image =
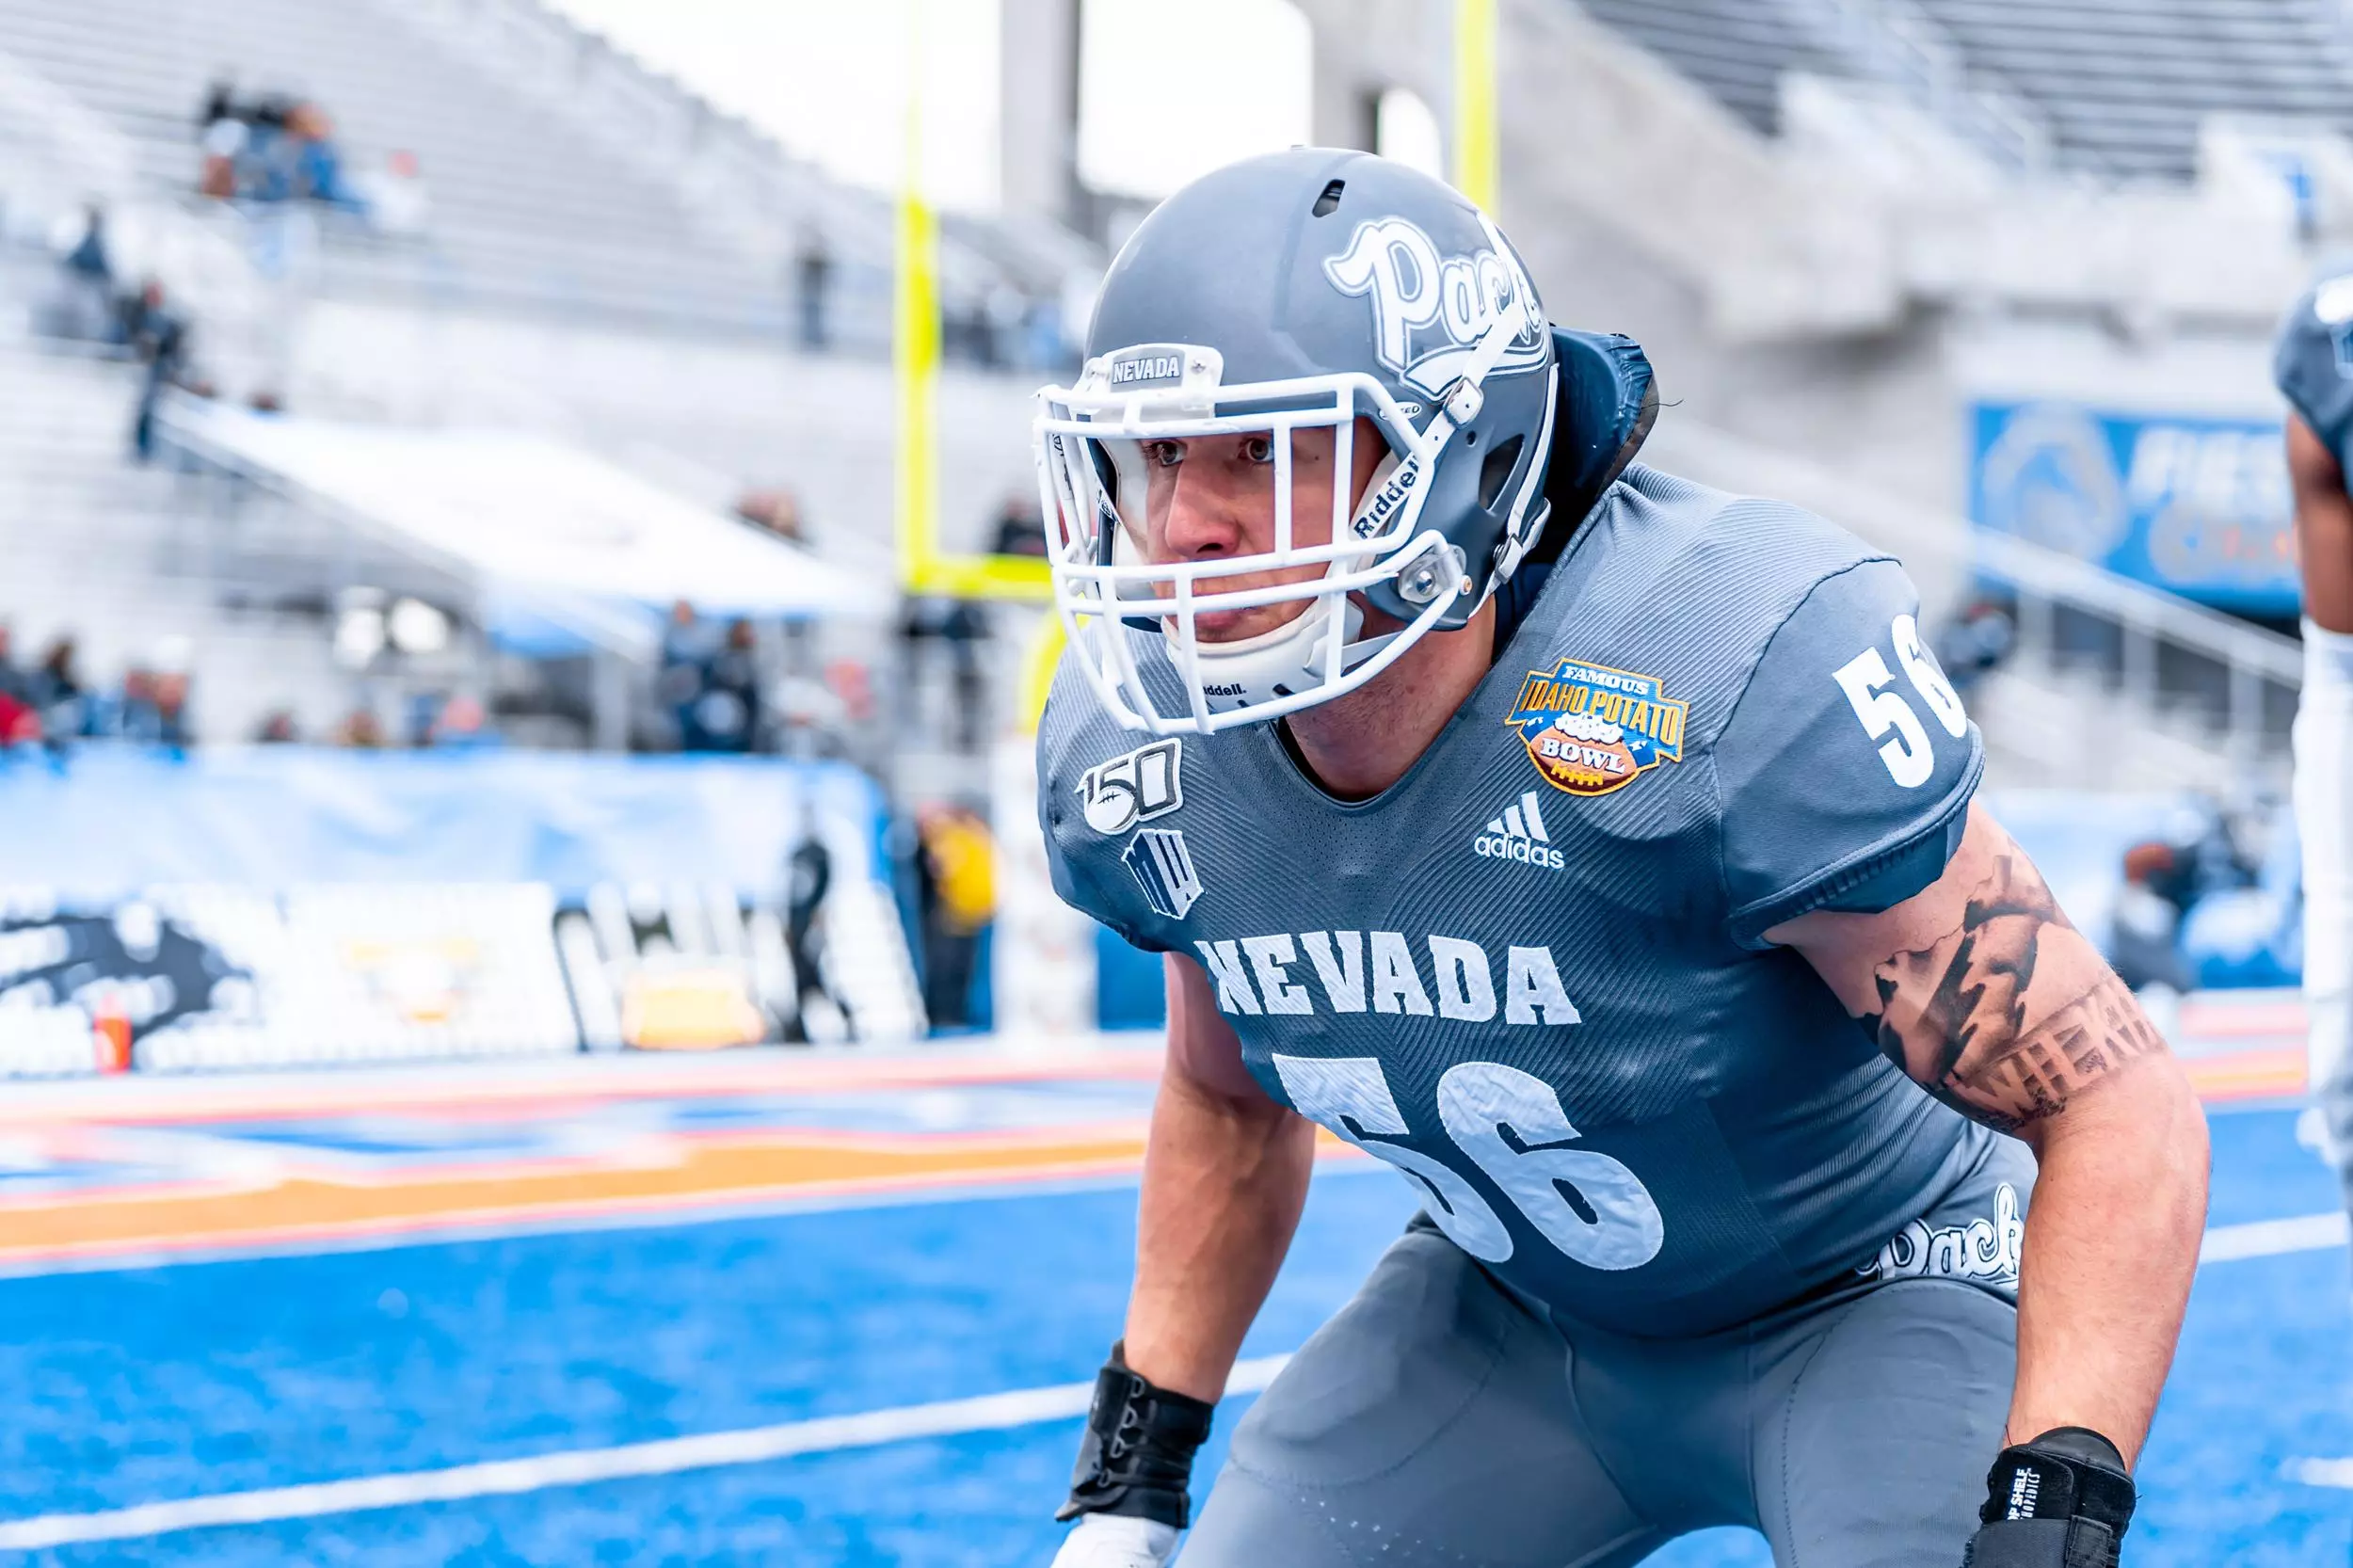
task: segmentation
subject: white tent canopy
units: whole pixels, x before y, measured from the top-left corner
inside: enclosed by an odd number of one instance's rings
[[[387,427],[258,414],[184,398],[167,415],[171,433],[194,449],[335,509],[371,532],[479,576],[488,590],[536,600],[665,608],[682,599],[706,615],[790,617],[882,613],[883,588],[825,563],[800,548],[664,490],[589,452],[538,437],[504,432]]]

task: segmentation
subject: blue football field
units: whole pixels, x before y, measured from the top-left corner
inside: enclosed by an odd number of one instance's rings
[[[0,1538],[40,1563],[537,1563],[1045,1564],[1077,1434],[1073,1396],[1118,1329],[1133,1238],[1133,1182],[925,1192],[846,1207],[341,1251],[231,1257],[0,1279],[0,1372],[14,1416],[0,1431]],[[2353,1277],[2325,1222],[2265,1226],[2333,1211],[2334,1185],[2281,1108],[2217,1111],[2213,1252],[2201,1272],[2173,1381],[2141,1472],[2145,1499],[2125,1557],[2142,1568],[2345,1564],[2353,1539],[2353,1491],[2317,1482],[2306,1463],[2353,1457]],[[1356,1163],[1321,1176],[1291,1260],[1244,1353],[1257,1358],[1293,1350],[1346,1296],[1411,1208],[1401,1182]],[[1756,1536],[1718,1530],[1683,1540],[1652,1561],[1676,1568],[1765,1564]]]

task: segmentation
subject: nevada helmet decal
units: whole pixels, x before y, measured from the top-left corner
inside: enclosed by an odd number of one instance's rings
[[[1374,316],[1376,355],[1381,363],[1408,384],[1435,398],[1465,373],[1476,344],[1498,318],[1516,319],[1520,328],[1491,375],[1513,374],[1545,363],[1545,325],[1538,297],[1519,261],[1488,225],[1491,244],[1466,255],[1445,256],[1424,229],[1402,217],[1389,216],[1360,222],[1346,249],[1323,263],[1324,276],[1344,295],[1368,297]]]

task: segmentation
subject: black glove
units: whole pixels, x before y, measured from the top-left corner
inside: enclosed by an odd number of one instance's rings
[[[2137,1504],[2134,1483],[2118,1449],[2101,1434],[2081,1427],[2061,1427],[2001,1451],[1988,1476],[1989,1496],[1980,1510],[1981,1526],[1966,1547],[1961,1568],[2119,1568],[2119,1547]]]
[[[1159,1387],[1127,1368],[1121,1343],[1116,1343],[1098,1377],[1068,1499],[1055,1514],[1063,1522],[1088,1512],[1140,1516],[1183,1530],[1189,1523],[1188,1485],[1193,1456],[1210,1432],[1212,1404]]]

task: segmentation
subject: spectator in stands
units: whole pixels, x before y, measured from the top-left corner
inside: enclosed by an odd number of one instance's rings
[[[224,73],[214,78],[207,86],[204,98],[196,120],[200,132],[207,131],[223,120],[240,120],[233,76]]]
[[[425,234],[430,223],[430,199],[418,158],[412,152],[397,150],[389,154],[380,172],[357,182],[359,198],[363,203],[371,225],[378,233],[396,238],[413,238]]]
[[[655,687],[657,701],[668,712],[674,732],[669,744],[681,750],[703,750],[696,710],[702,692],[704,668],[713,650],[712,634],[690,602],[681,599],[674,603],[664,632]]]
[[[40,716],[42,736],[54,750],[60,750],[67,740],[82,736],[87,728],[88,694],[78,673],[76,642],[71,635],[61,635],[54,640],[30,680],[30,705]]]
[[[792,667],[777,684],[768,703],[768,722],[761,749],[802,761],[841,758],[845,755],[849,709],[829,679],[815,677]],[[805,623],[786,623],[788,659],[806,657],[806,645],[793,641],[794,632],[807,629]]]
[[[806,543],[799,504],[793,492],[781,487],[750,489],[737,502],[735,509],[739,518],[793,543]]]
[[[193,645],[186,636],[175,634],[161,639],[154,651],[152,696],[156,728],[155,742],[178,753],[192,742],[190,706]]]
[[[2196,897],[2192,878],[2185,874],[2189,863],[2172,845],[2154,840],[2130,846],[2123,858],[2123,882],[2114,906],[2108,944],[2110,962],[2121,978],[2136,991],[2158,984],[2180,993],[2191,989],[2192,978],[2187,959],[2179,950],[2178,936],[2186,906]]]
[[[16,668],[12,656],[12,631],[5,622],[0,622],[0,752],[20,744],[39,741],[40,733],[40,715],[32,700],[32,685],[28,674]]]
[[[112,698],[93,695],[88,707],[88,728],[93,735],[142,744],[153,744],[160,740],[161,719],[155,697],[155,677],[151,670],[136,664],[125,671],[120,691]]]
[[[78,227],[66,229],[59,237],[56,296],[46,311],[47,332],[67,340],[91,342],[120,342],[115,295],[116,281],[103,208],[93,203],[85,208]]]
[[[1982,598],[1971,601],[1935,638],[1935,653],[1952,685],[1964,695],[2006,658],[2016,643],[2016,626],[2011,607],[1996,600]]]
[[[1008,497],[999,514],[995,533],[994,552],[1000,555],[1044,558],[1048,552],[1037,498],[1032,492],[1016,491]]]
[[[827,347],[829,296],[833,261],[823,232],[812,229],[806,232],[794,262],[801,346],[814,351]]]
[[[971,1021],[971,991],[982,936],[994,915],[994,843],[980,812],[961,804],[927,806],[918,813],[919,853],[917,858],[919,899],[923,930],[925,1006],[935,1030],[966,1028]]]
[[[186,671],[164,670],[155,676],[153,698],[156,717],[156,743],[177,755],[182,755],[193,740],[189,709],[191,679]]]
[[[199,116],[200,162],[199,183],[200,194],[215,200],[229,200],[239,195],[239,165],[251,138],[248,114],[238,104],[232,81],[223,77],[211,84]]]
[[[283,744],[298,743],[299,735],[294,715],[288,710],[280,709],[269,712],[254,733],[254,743],[264,744]]]
[[[372,709],[360,707],[351,711],[338,727],[334,736],[334,744],[344,747],[360,749],[383,749],[387,744],[383,724]]]
[[[114,273],[105,235],[105,216],[103,208],[94,203],[85,207],[83,227],[79,239],[66,256],[64,264],[70,272],[103,289],[111,290],[114,280]]]
[[[289,124],[299,104],[281,94],[269,94],[255,102],[245,114],[247,135],[236,161],[235,193],[243,199],[264,203],[282,202],[295,196],[296,164],[298,151],[289,134]]]
[[[936,599],[908,600],[897,626],[901,643],[901,688],[920,697],[924,645],[936,642],[944,649],[950,666],[949,720],[956,748],[968,753],[978,752],[985,711],[985,688],[980,659],[980,646],[988,633],[987,622],[978,606],[967,601]]]
[[[441,703],[425,737],[425,744],[442,748],[467,748],[497,745],[500,737],[489,728],[488,712],[480,700],[468,694],[460,693],[451,696]]]
[[[344,178],[340,150],[333,138],[331,120],[316,104],[305,102],[295,105],[288,116],[284,134],[291,151],[291,193],[296,199],[314,201],[354,214],[365,214],[365,204]]]
[[[15,747],[38,744],[43,737],[39,712],[27,703],[6,693],[0,693],[0,759]]]
[[[701,691],[695,705],[695,722],[703,744],[689,748],[735,755],[757,750],[763,713],[756,639],[750,622],[739,617],[729,622],[723,643],[702,668]]]
[[[674,601],[663,636],[662,656],[664,664],[700,664],[712,650],[713,639],[711,630],[701,619],[691,601],[681,599]]]
[[[147,367],[136,412],[131,440],[136,458],[142,463],[152,456],[154,414],[165,389],[179,382],[186,366],[189,332],[185,322],[168,305],[162,282],[151,278],[144,285],[129,321],[128,335],[132,349]]]

